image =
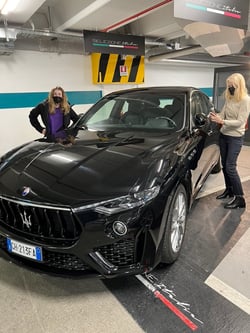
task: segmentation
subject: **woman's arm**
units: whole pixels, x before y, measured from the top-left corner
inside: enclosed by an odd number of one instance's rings
[[[29,115],[29,119],[32,126],[39,132],[45,135],[46,131],[44,127],[42,127],[38,119],[38,116],[41,115],[44,109],[44,105],[45,104],[41,103],[34,108],[30,111]]]
[[[71,108],[73,107],[70,107],[70,118],[74,123],[79,119],[79,115]]]

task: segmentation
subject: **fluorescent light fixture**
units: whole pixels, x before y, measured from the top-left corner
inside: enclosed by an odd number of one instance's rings
[[[1,11],[3,7],[6,1],[7,0],[0,0],[0,9]]]
[[[2,15],[8,15],[8,13],[14,11],[16,8],[20,0],[4,0],[6,1],[0,0],[0,4],[1,12]]]

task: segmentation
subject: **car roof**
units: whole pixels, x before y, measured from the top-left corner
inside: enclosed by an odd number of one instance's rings
[[[178,93],[185,93],[189,92],[189,93],[194,90],[199,90],[199,89],[192,86],[155,86],[153,87],[133,88],[115,91],[108,94],[105,96],[110,96],[121,95],[129,93],[136,93],[134,92],[143,93],[147,93],[145,92],[152,93],[173,92]]]

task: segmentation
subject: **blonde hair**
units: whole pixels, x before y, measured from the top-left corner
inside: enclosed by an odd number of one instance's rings
[[[62,101],[60,104],[61,109],[64,114],[65,114],[69,113],[70,109],[70,105],[69,105],[67,97],[65,92],[63,88],[58,86],[56,87],[51,89],[51,90],[48,97],[49,109],[49,113],[51,114],[55,113],[55,107],[56,109],[55,103],[53,99],[54,93],[56,90],[60,90],[62,93]]]
[[[226,85],[225,96],[226,100],[234,100],[238,102],[248,95],[248,92],[246,87],[246,83],[244,78],[242,74],[238,73],[232,73],[226,80]],[[229,86],[233,86],[235,89],[234,95],[231,95],[228,89]]]

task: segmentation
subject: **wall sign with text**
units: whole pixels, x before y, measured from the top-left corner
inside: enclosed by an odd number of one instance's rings
[[[182,18],[195,21],[204,22],[236,28],[247,30],[248,26],[249,0],[181,0],[174,0],[174,16],[178,18]]]
[[[84,48],[85,52],[96,53],[114,54],[131,55],[145,55],[145,37],[140,36],[116,34],[103,32],[84,30],[83,33]]]

